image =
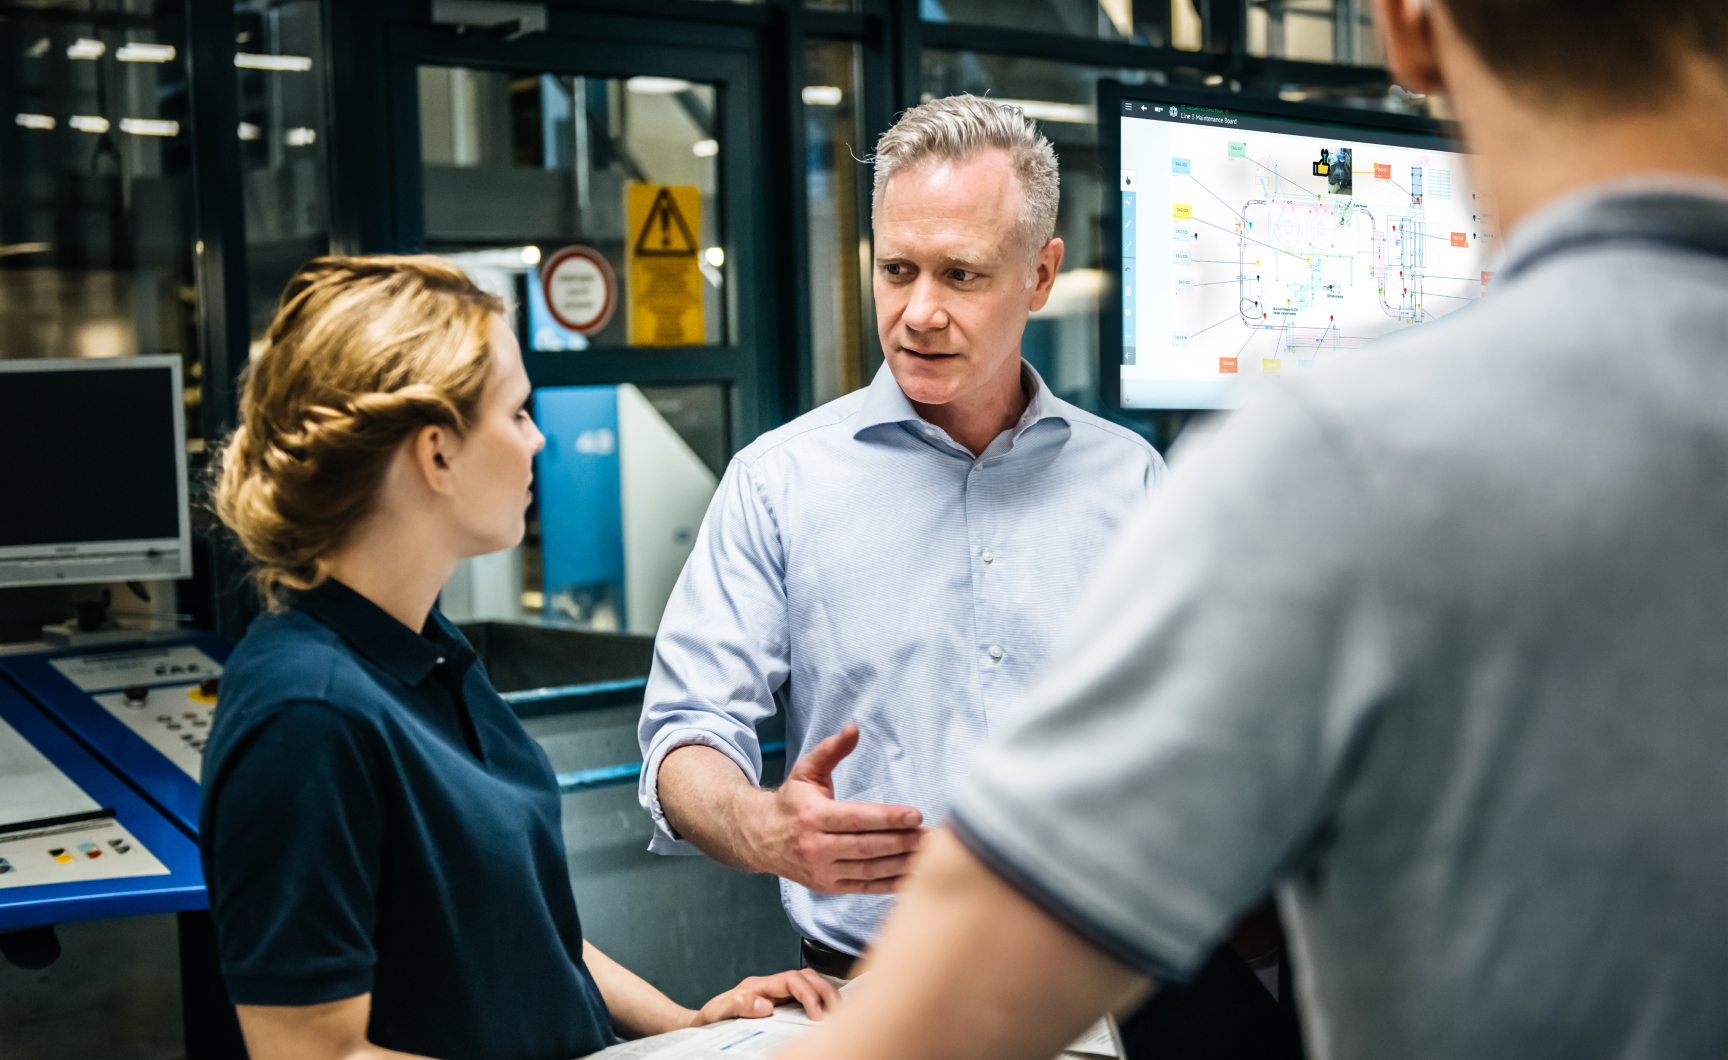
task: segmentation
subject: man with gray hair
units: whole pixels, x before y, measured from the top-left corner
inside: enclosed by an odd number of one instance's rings
[[[1142,438],[1055,397],[1019,353],[1027,315],[1046,304],[1064,254],[1054,233],[1060,185],[1052,146],[1016,108],[962,95],[915,107],[881,138],[874,161],[874,293],[885,365],[870,384],[759,438],[733,458],[662,619],[639,732],[644,761],[639,797],[657,826],[651,849],[664,854],[706,854],[739,869],[775,873],[810,967],[843,979],[884,918],[925,826],[942,823],[974,750],[1046,662],[1079,586],[1122,519],[1160,479],[1163,462]],[[756,725],[785,706],[790,770],[781,787],[764,789]]]

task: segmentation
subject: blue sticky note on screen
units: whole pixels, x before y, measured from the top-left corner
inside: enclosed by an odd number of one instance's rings
[[[1190,175],[1190,160],[1186,158],[1172,158],[1173,174],[1178,175]]]

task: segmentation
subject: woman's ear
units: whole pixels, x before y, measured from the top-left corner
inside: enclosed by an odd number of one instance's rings
[[[411,461],[422,479],[435,494],[450,494],[454,489],[452,462],[459,448],[460,441],[454,431],[439,425],[428,425],[420,429],[406,444],[410,450]]]
[[[1374,0],[1374,21],[1385,65],[1396,84],[1412,93],[1427,95],[1445,92],[1446,87],[1436,44],[1436,0]]]

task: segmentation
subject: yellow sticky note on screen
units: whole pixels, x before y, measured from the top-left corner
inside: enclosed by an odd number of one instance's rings
[[[1191,220],[1191,204],[1173,204],[1173,218],[1179,220]]]

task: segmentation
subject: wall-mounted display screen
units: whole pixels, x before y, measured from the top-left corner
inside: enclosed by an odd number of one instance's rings
[[[1113,225],[1119,229],[1120,343],[1107,343],[1107,358],[1119,351],[1121,407],[1150,409],[1216,409],[1237,407],[1259,384],[1301,373],[1390,332],[1434,320],[1482,298],[1492,277],[1496,235],[1493,213],[1472,187],[1460,146],[1406,118],[1407,129],[1381,124],[1389,116],[1365,113],[1359,121],[1342,120],[1336,107],[1308,112],[1289,104],[1272,113],[1139,93],[1142,87],[1109,92],[1119,133],[1120,191]]]

